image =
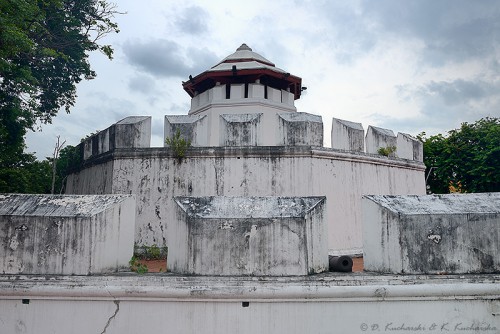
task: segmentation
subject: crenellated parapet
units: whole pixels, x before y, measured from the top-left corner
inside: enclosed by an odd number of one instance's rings
[[[361,123],[357,123],[339,119],[333,118],[331,137],[331,147],[335,149],[339,149],[347,151],[362,152],[373,154],[383,155],[422,162],[423,160],[423,146],[422,142],[408,134],[400,133],[396,136],[392,130],[373,126],[368,126],[366,137]]]
[[[315,146],[323,146],[323,125],[321,116],[298,112],[262,113],[237,113],[219,114],[217,120],[213,114],[205,115],[169,115],[165,116],[164,132],[165,138],[170,137],[178,130],[183,138],[191,141],[192,146]]]
[[[112,125],[106,129],[90,136],[84,140],[80,145],[83,146],[83,160],[86,160],[92,157],[115,149],[124,148],[141,148],[150,147],[151,135],[151,116],[130,116]]]
[[[181,137],[189,141],[192,147],[286,146],[323,146],[323,122],[321,116],[307,113],[295,112],[250,112],[248,113],[233,113],[186,115],[166,115],[164,121],[164,138],[172,138],[178,131]],[[369,125],[366,134],[361,123],[333,118],[331,130],[331,148],[339,150],[380,155],[423,162],[423,147],[422,142],[408,134],[402,133],[396,134],[391,130]],[[145,116],[132,116],[124,119],[104,130],[87,138],[81,143],[84,160],[115,149],[126,148],[145,148],[150,147],[151,134],[151,117]]]

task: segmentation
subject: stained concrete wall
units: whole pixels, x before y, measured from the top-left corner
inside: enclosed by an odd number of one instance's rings
[[[113,188],[112,186],[114,170],[114,163],[108,159],[103,161],[95,161],[91,168],[86,168],[76,173],[70,174],[72,175],[66,179],[66,194],[113,194]],[[126,180],[119,180],[122,182],[131,182]],[[132,194],[131,190],[130,192],[126,192],[126,194]],[[73,189],[78,189],[77,193]]]
[[[397,148],[397,138],[394,134],[392,130],[373,126],[369,126],[367,131],[365,140],[366,150],[367,153],[376,154],[380,148],[384,148],[395,147]],[[394,157],[397,153],[397,150],[393,155]]]
[[[178,206],[176,218],[172,223],[179,225],[174,228],[175,234],[172,239],[176,241],[169,249],[169,270],[175,273],[202,275],[221,275],[228,276],[235,275],[272,276],[306,275],[328,271],[328,256],[326,226],[324,211],[325,197],[217,197],[175,197]]]
[[[323,125],[321,116],[305,113],[300,113],[279,113],[278,131],[281,138],[277,145],[292,145],[323,146]]]
[[[95,195],[77,196],[28,195],[0,195],[0,239],[2,243],[0,247],[0,272],[10,274],[50,274],[83,275],[116,271],[127,266],[133,252],[135,209],[135,199],[131,196],[116,195],[100,196]]]
[[[139,148],[150,147],[151,135],[151,116],[131,116],[123,119],[106,129],[95,134],[85,139],[80,145],[82,148],[83,160],[120,148]]]
[[[415,138],[408,134],[402,133],[398,133],[397,138],[397,156],[401,158],[418,161],[423,161],[423,143],[419,140]]]
[[[328,247],[331,254],[345,254],[362,253],[361,196],[367,194],[425,194],[424,171],[426,167],[421,163],[357,153],[352,153],[323,148],[299,147],[251,147],[229,148],[191,148],[181,164],[168,149],[140,149],[133,151],[116,151],[85,169],[68,177],[67,188],[68,193],[83,193],[92,191],[86,184],[92,184],[95,189],[102,189],[94,177],[104,165],[111,164],[113,172],[107,174],[105,185],[111,184],[111,193],[136,194],[137,203],[136,244],[167,246],[174,240],[168,240],[170,235],[174,234],[170,222],[174,220],[176,207],[173,198],[177,196],[327,196],[326,214],[328,218]]]
[[[374,275],[309,276],[305,279],[287,278],[261,278],[227,277],[223,279],[212,277],[175,276],[164,275],[67,277],[12,277],[0,276],[0,327],[3,333],[37,333],[74,334],[101,333],[112,334],[135,333],[185,333],[243,334],[266,333],[286,334],[295,333],[318,333],[339,334],[389,332],[398,334],[415,333],[498,333],[500,329],[500,277],[496,275],[464,277],[452,275],[410,277]]]
[[[226,85],[218,85],[192,98],[189,115],[196,116],[207,116],[206,124],[207,128],[206,133],[206,146],[219,146],[225,144],[225,140],[221,142],[221,136],[224,136],[225,128],[227,122],[222,121],[223,115],[237,115],[260,114],[258,132],[255,137],[258,145],[272,146],[279,145],[282,139],[276,130],[278,127],[278,113],[295,113],[296,111],[294,104],[293,94],[289,92],[277,90],[270,87],[266,87],[260,83],[248,84],[248,91],[245,98],[245,85],[239,84],[234,84],[230,86],[229,95],[226,95]]]
[[[360,152],[364,152],[365,147],[364,138],[364,130],[361,123],[357,123],[339,119],[334,118],[332,119],[331,140],[331,147],[335,149],[340,149],[350,151]]]
[[[207,131],[208,125],[206,116],[194,115],[166,115],[164,123],[164,138],[171,138],[176,135],[178,130],[182,138],[190,142],[192,146],[207,146]],[[168,146],[165,141],[163,146]]]
[[[220,117],[220,137],[219,146],[257,146],[261,143],[260,141],[263,137],[261,133],[261,123],[262,113],[258,113],[254,114],[222,114]]]
[[[365,270],[387,273],[408,273],[412,274],[431,273],[450,273],[455,274],[500,272],[500,199],[500,193],[487,193],[483,194],[461,194],[410,196],[366,196],[363,201],[364,266]]]

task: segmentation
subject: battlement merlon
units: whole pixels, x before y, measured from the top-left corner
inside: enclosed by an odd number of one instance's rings
[[[83,160],[87,160],[91,157],[120,148],[143,148],[150,147],[151,137],[151,116],[129,116],[112,125],[106,129],[90,136],[81,143],[83,154]]]
[[[189,141],[193,147],[248,146],[323,146],[323,122],[321,116],[302,112],[248,113],[239,113],[198,115],[166,115],[164,121],[164,138],[171,138],[179,131],[182,138]],[[400,133],[396,136],[392,130],[369,126],[365,137],[361,123],[333,118],[331,132],[331,145],[332,149],[361,153],[381,155],[380,149],[390,148],[396,151],[390,151],[390,157],[423,162],[423,146],[422,142],[408,134]],[[80,144],[84,160],[119,148],[150,148],[151,134],[151,116],[130,116],[87,138]]]

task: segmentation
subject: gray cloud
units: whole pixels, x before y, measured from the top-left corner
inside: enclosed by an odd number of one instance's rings
[[[342,63],[349,63],[359,56],[368,52],[376,45],[377,41],[387,36],[398,39],[414,38],[421,41],[425,47],[420,57],[425,63],[435,66],[442,66],[451,61],[462,61],[477,57],[483,58],[487,55],[491,55],[500,44],[500,2],[493,0],[474,1],[464,0],[445,1],[441,0],[407,0],[403,1],[387,0],[363,0],[358,4],[329,1],[318,7],[318,15],[326,17],[333,29],[322,37],[325,42],[329,43],[336,56],[336,60]]]
[[[377,37],[377,33],[373,28],[369,18],[366,17],[349,2],[328,1],[321,6],[316,7],[319,10],[318,15],[325,16],[333,29],[327,28],[323,37],[323,41],[327,43],[334,52],[336,61],[342,64],[349,64],[358,57],[369,52],[376,45]],[[310,39],[308,43],[317,43],[317,39]]]
[[[147,75],[138,75],[134,77],[129,79],[129,81],[128,85],[129,89],[135,92],[137,92],[148,95],[154,93],[156,90],[156,85],[155,80],[151,77]]]
[[[424,130],[430,133],[443,133],[443,129],[449,130],[457,128],[464,121],[473,122],[484,116],[500,117],[500,98],[497,97],[500,90],[500,85],[480,80],[468,80],[458,79],[451,81],[431,81],[422,86],[402,85],[396,87],[398,95],[403,102],[413,101],[418,107],[421,114],[417,117],[392,119],[385,116],[375,117],[380,123],[390,127],[395,127],[399,131],[405,131],[416,134]]]
[[[175,21],[175,25],[177,29],[185,33],[192,34],[192,35],[197,34],[197,35],[206,33],[208,29],[207,19],[209,18],[209,14],[202,8],[198,6],[193,6],[186,8],[184,8],[181,14]]]
[[[443,65],[449,61],[462,61],[476,57],[483,57],[487,54],[493,52],[500,42],[500,37],[498,33],[500,26],[500,2],[493,0],[476,1],[460,0],[451,1],[419,0],[394,1],[390,0],[372,1],[364,0],[362,5],[365,15],[369,16],[378,28],[380,33],[388,33],[401,36],[401,38],[416,38],[423,41],[425,47],[423,55],[424,60],[434,65]]]
[[[215,54],[206,49],[190,48],[186,50],[175,42],[162,39],[158,39],[145,42],[139,41],[129,41],[124,44],[124,52],[127,59],[132,65],[145,72],[153,75],[157,77],[187,77],[191,74],[196,75],[209,68],[215,64],[217,60]]]
[[[428,98],[432,98],[432,97],[441,99],[445,105],[453,106],[468,103],[472,101],[487,98],[497,93],[497,89],[493,84],[481,81],[469,81],[461,79],[458,79],[450,82],[444,81],[437,82],[432,81],[423,87],[420,88],[418,92],[422,97]]]
[[[129,62],[133,65],[146,72],[158,77],[171,77],[173,76],[182,77],[189,73],[189,68],[185,65],[185,61],[182,56],[180,46],[174,42],[166,40],[152,40],[145,42],[133,42],[129,41],[124,44],[124,52]]]

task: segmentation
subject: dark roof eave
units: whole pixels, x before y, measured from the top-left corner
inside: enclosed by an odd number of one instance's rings
[[[237,76],[249,76],[256,75],[260,76],[267,75],[279,79],[286,81],[290,85],[294,86],[294,98],[299,100],[301,92],[301,78],[287,73],[283,73],[275,71],[265,68],[260,68],[256,69],[237,69]],[[206,71],[187,81],[182,83],[184,90],[192,97],[194,97],[197,86],[202,82],[208,79],[212,79],[217,82],[217,78],[233,77],[233,70],[226,70],[224,71]]]

